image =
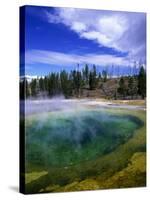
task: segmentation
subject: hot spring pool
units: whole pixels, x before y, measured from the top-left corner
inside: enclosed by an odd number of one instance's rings
[[[48,169],[51,167],[65,167],[70,166],[88,161],[109,153],[115,149],[119,145],[126,142],[133,135],[135,130],[139,128],[142,124],[141,120],[135,116],[122,114],[111,112],[106,109],[102,109],[98,111],[95,109],[84,109],[80,110],[72,111],[65,112],[61,111],[38,114],[31,116],[26,117],[26,170],[29,172],[38,166],[38,169]]]

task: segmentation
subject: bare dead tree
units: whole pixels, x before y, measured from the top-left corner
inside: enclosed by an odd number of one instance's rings
[[[133,66],[133,76],[136,75],[136,61],[134,61]]]
[[[113,79],[114,71],[114,65],[112,63],[111,71],[111,75]]]
[[[120,75],[120,68],[118,64],[117,71],[117,76],[119,79]]]

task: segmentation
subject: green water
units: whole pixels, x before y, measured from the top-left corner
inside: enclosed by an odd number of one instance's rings
[[[121,144],[126,142],[134,133],[134,131],[142,125],[142,121],[136,117],[129,115],[114,114],[105,109],[100,111],[92,110],[84,110],[73,112],[64,112],[48,113],[31,117],[26,118],[26,171],[29,172],[36,171],[36,169],[47,170],[52,167],[64,167],[71,166],[88,161],[109,153],[119,146]]]

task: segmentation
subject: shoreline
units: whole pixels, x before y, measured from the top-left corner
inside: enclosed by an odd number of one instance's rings
[[[125,109],[134,110],[141,110],[146,111],[146,109],[145,100],[116,100],[96,99],[64,99],[54,98],[52,99],[38,99],[22,101],[20,103],[20,109],[24,112],[25,116],[28,116],[34,114],[47,112],[60,111],[64,111],[76,109],[80,109],[84,107],[92,107],[100,109],[101,108]],[[25,110],[24,108],[25,106]]]

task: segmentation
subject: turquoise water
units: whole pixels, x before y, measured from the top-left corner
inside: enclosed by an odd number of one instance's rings
[[[106,154],[112,151],[119,145],[127,141],[134,134],[134,130],[136,130],[142,123],[139,119],[133,116],[129,115],[121,115],[112,113],[104,109],[100,111],[92,110],[84,110],[73,112],[64,112],[48,113],[31,117],[26,118],[26,167],[27,171],[31,171],[37,167],[41,169],[47,169],[50,167],[65,167],[73,165],[82,162],[88,161],[94,159],[99,156]]]

